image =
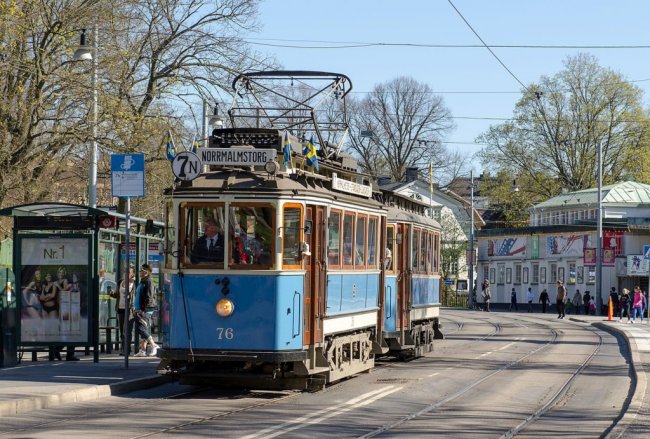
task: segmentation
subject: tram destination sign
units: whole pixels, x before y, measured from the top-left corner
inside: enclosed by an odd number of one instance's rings
[[[277,150],[273,149],[249,148],[251,147],[244,148],[233,147],[229,148],[198,148],[197,153],[203,165],[243,166],[263,166],[270,161],[276,159],[277,155]]]
[[[346,180],[341,179],[337,177],[336,173],[333,173],[332,184],[332,189],[335,190],[359,195],[367,197],[371,197],[372,193],[372,187],[367,185],[363,185],[358,183]]]

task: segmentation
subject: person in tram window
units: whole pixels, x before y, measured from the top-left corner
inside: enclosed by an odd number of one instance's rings
[[[200,263],[223,262],[224,252],[224,242],[220,227],[214,219],[208,218],[204,224],[204,235],[197,239],[194,245],[191,256],[191,263]]]

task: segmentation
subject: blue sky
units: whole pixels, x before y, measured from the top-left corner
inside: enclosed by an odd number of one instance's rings
[[[510,117],[523,88],[484,47],[458,48],[387,46],[323,49],[313,46],[344,46],[350,43],[376,43],[430,45],[481,45],[480,41],[447,0],[410,1],[354,0],[342,1],[268,0],[260,4],[259,31],[246,37],[257,51],[274,56],[286,69],[319,70],[343,73],[352,79],[354,93],[370,92],[374,85],[389,81],[399,76],[410,76],[428,85],[443,97],[458,126],[446,139],[448,148],[472,155],[481,148],[473,140],[490,126]],[[648,103],[650,40],[647,29],[650,24],[650,2],[642,0],[452,0],[453,4],[488,45],[551,46],[649,46],[645,48],[624,49],[568,48],[555,49],[517,48],[493,48],[494,52],[515,76],[526,85],[538,81],[541,76],[552,76],[563,69],[563,61],[570,55],[584,52],[596,55],[601,66],[612,68],[644,90],[644,106]],[[480,173],[482,165],[474,161],[474,169]],[[270,46],[310,46],[304,48]]]

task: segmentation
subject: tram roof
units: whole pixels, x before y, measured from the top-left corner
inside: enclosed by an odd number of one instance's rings
[[[441,225],[435,220],[415,213],[398,208],[399,207],[390,206],[388,209],[388,222],[409,222],[421,224],[437,229],[441,229]]]

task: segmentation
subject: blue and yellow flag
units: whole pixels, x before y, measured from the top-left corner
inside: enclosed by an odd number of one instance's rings
[[[168,160],[172,160],[174,159],[176,155],[176,151],[172,135],[171,130],[168,130],[168,132],[166,140],[166,155]]]
[[[191,145],[190,152],[195,153],[200,146],[201,145],[200,141],[200,137],[198,133],[196,133],[194,137]]]
[[[289,170],[290,164],[293,168],[292,164],[291,159],[291,153],[293,150],[293,146],[289,139],[288,134],[289,133],[285,131],[284,139],[283,144],[283,152],[285,168]]]
[[[317,151],[313,143],[313,134],[305,147],[304,147],[302,152],[306,157],[306,162],[308,166],[312,166],[317,173],[319,169],[317,154]]]

